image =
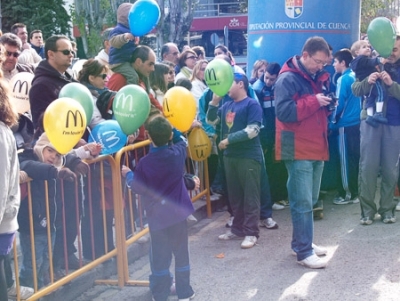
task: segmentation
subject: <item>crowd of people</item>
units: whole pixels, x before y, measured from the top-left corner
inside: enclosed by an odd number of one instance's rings
[[[151,263],[150,287],[154,300],[166,300],[174,282],[179,300],[191,300],[195,295],[190,283],[190,268],[186,219],[195,211],[186,191],[200,187],[197,175],[182,174],[186,158],[186,144],[181,133],[172,127],[163,115],[163,101],[165,93],[174,86],[182,86],[191,91],[196,101],[197,113],[192,125],[202,127],[210,139],[212,150],[208,160],[212,200],[222,198],[230,215],[226,225],[229,231],[219,236],[219,240],[241,239],[241,249],[253,248],[261,235],[260,228],[279,229],[272,216],[273,210],[290,206],[293,228],[291,248],[296,255],[298,263],[310,268],[324,268],[327,264],[323,257],[328,251],[313,242],[313,208],[319,205],[324,190],[337,190],[334,204],[341,205],[361,203],[361,225],[372,225],[378,214],[384,224],[394,223],[397,201],[394,197],[399,173],[398,163],[400,148],[400,37],[396,41],[392,53],[388,58],[372,57],[371,47],[366,40],[357,41],[347,49],[333,50],[322,37],[311,37],[305,42],[301,53],[290,58],[282,65],[267,61],[267,56],[255,62],[248,78],[225,45],[215,46],[215,60],[224,60],[232,66],[233,82],[227,94],[219,96],[206,86],[205,71],[209,62],[201,46],[187,47],[181,53],[176,44],[169,42],[162,46],[160,57],[130,32],[127,16],[132,4],[123,2],[117,12],[117,26],[103,31],[103,48],[96,56],[85,61],[76,75],[70,71],[75,58],[73,42],[64,35],[53,35],[44,41],[40,29],[32,30],[29,36],[25,24],[18,23],[0,37],[1,67],[0,119],[1,163],[7,171],[0,179],[3,194],[0,213],[0,301],[16,295],[17,290],[11,272],[9,255],[17,228],[20,236],[23,259],[20,272],[20,294],[23,299],[33,294],[34,281],[30,240],[31,236],[27,195],[19,192],[18,185],[31,177],[32,208],[38,287],[48,284],[48,227],[53,248],[53,261],[56,271],[66,268],[77,268],[114,248],[112,228],[113,210],[112,185],[110,166],[105,165],[106,209],[100,203],[100,191],[89,192],[83,175],[92,172],[90,187],[98,188],[101,179],[97,168],[85,163],[85,159],[96,157],[101,151],[101,144],[88,142],[86,134],[70,153],[62,156],[50,142],[43,127],[43,115],[47,107],[58,98],[60,90],[69,83],[80,83],[88,88],[92,95],[94,113],[88,124],[89,130],[113,117],[112,106],[113,98],[120,89],[129,84],[140,85],[148,94],[152,109],[148,119],[135,135],[130,135],[127,144],[150,139],[151,143],[147,155],[141,154],[138,161],[129,166],[121,166],[121,174],[128,188],[142,196],[151,239]],[[29,93],[30,110],[16,116],[6,82],[21,71],[35,74]],[[96,202],[94,220],[87,220],[89,204],[77,209],[71,192],[76,184],[80,185],[78,196],[83,203],[88,202],[87,194]],[[80,224],[83,238],[83,258],[76,256],[75,242]],[[102,210],[106,210],[106,243],[102,231],[96,234],[89,231],[90,225],[101,229]],[[46,220],[45,180],[48,184],[50,221]],[[382,178],[379,203],[374,202],[378,177]],[[171,255],[175,255],[175,283],[169,271]],[[72,221],[66,229],[65,217]],[[333,82],[333,72],[340,76]]]

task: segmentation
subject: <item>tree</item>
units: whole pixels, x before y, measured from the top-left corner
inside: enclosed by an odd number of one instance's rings
[[[63,5],[65,1],[61,0],[39,0],[35,1],[25,0],[21,0],[15,1],[11,1],[3,2],[2,13],[2,24],[3,32],[8,32],[13,24],[18,23],[22,23],[26,24],[28,32],[37,29],[41,30],[45,39],[51,35],[58,34],[70,35],[70,17]]]
[[[377,17],[386,17],[391,19],[399,15],[399,0],[379,0],[381,1],[373,0],[361,0],[361,33],[366,33],[368,26],[373,19]]]

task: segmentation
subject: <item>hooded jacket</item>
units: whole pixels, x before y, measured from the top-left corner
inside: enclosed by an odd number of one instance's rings
[[[47,229],[46,203],[45,184],[47,180],[48,188],[47,190],[48,194],[50,218],[53,231],[56,214],[57,182],[58,172],[65,160],[65,165],[69,167],[73,170],[75,165],[81,160],[74,155],[69,154],[65,157],[61,156],[53,165],[45,163],[43,163],[43,148],[48,147],[54,148],[44,132],[39,138],[33,149],[27,149],[19,154],[20,168],[27,173],[32,180],[30,183],[32,200],[32,214],[35,233],[45,233]],[[30,226],[29,215],[29,204],[27,195],[21,202],[20,211],[18,215],[18,220],[20,228],[19,232],[29,233]]]
[[[0,177],[0,234],[15,232],[18,228],[17,216],[20,205],[19,173],[19,167],[14,137],[10,129],[2,122],[0,122],[0,155],[2,159],[0,167],[1,168]]]
[[[327,117],[329,113],[325,107],[321,107],[315,95],[321,92],[329,87],[329,75],[326,71],[322,70],[317,73],[314,78],[309,74],[301,64],[299,56],[295,56],[287,61],[282,68],[275,85],[276,127],[276,160],[329,160],[327,133]]]
[[[52,67],[47,60],[42,60],[39,64],[35,71],[35,75],[32,81],[32,85],[29,93],[30,105],[32,117],[33,124],[35,129],[40,126],[38,122],[41,116],[44,112],[49,104],[58,98],[59,93],[63,86],[69,83],[73,82],[77,82],[67,70],[62,74]]]

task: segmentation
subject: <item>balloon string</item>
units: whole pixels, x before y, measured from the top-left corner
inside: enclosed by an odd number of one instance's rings
[[[93,142],[96,142],[96,140],[95,140],[89,127],[87,125],[87,129],[91,138],[92,138]]]

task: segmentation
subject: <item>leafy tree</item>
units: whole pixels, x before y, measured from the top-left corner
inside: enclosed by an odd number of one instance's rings
[[[390,19],[394,17],[399,15],[399,5],[398,1],[394,0],[361,0],[361,33],[366,33],[369,24],[374,18],[379,17],[386,17]]]
[[[2,28],[3,32],[9,32],[12,25],[16,23],[23,23],[27,25],[28,32],[37,29],[42,30],[44,39],[54,34],[59,34],[70,35],[70,17],[64,7],[64,0],[38,0],[34,1],[28,0],[13,0],[11,1],[3,1],[2,12],[1,10],[2,18]]]

